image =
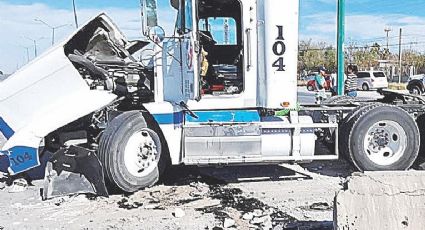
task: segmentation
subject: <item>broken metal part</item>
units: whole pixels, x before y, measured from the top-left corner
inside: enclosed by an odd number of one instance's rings
[[[61,196],[76,194],[94,194],[100,196],[108,197],[108,193],[105,185],[103,169],[101,164],[95,153],[93,151],[77,146],[71,146],[68,148],[61,149],[55,153],[49,162],[46,168],[46,173],[43,192],[42,196],[43,200]]]
[[[108,76],[108,72],[100,68],[95,66],[91,61],[84,57],[76,54],[72,54],[68,55],[68,59],[69,58],[71,62],[76,63],[85,67],[90,73],[93,78],[98,79],[106,80]]]
[[[135,41],[130,41],[126,48],[130,54],[133,54],[139,51],[146,46],[150,44],[151,43],[147,41],[133,40]]]
[[[19,178],[13,181],[11,186],[9,190],[9,193],[17,193],[24,192],[28,187],[28,181],[24,178]]]

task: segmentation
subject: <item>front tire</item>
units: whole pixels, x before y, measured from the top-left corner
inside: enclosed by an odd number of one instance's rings
[[[165,168],[167,156],[165,156],[167,151],[164,147],[164,140],[151,124],[150,126],[146,121],[142,114],[136,110],[130,112],[126,112],[113,119],[105,130],[101,138],[99,148],[99,157],[103,165],[107,180],[112,184],[117,186],[121,190],[125,192],[134,192],[153,185],[158,181]]]
[[[417,158],[420,145],[420,136],[418,127],[415,121],[407,112],[400,108],[381,104],[373,104],[362,108],[351,116],[349,122],[343,131],[346,140],[341,143],[347,147],[344,148],[349,159],[360,171],[376,171],[405,170],[409,169]]]
[[[368,83],[367,85],[366,83],[362,85],[362,90],[365,91],[369,91],[370,87],[369,88]]]
[[[307,88],[308,91],[314,91],[314,87],[310,85],[308,85]]]

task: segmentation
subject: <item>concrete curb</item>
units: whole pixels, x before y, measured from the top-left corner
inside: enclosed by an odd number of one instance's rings
[[[407,172],[367,172],[363,174],[357,173],[353,174],[345,185],[345,189],[341,191],[336,195],[334,205],[334,225],[335,229],[343,230],[356,229],[410,229],[415,230],[424,228],[425,224],[425,172],[409,171]]]

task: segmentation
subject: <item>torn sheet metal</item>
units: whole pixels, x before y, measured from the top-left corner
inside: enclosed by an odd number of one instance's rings
[[[87,149],[75,146],[72,146],[66,149],[62,149],[55,153],[47,165],[43,192],[42,197],[44,200],[60,196],[76,194],[94,194],[100,196],[108,197],[108,194],[105,183],[103,170],[100,162],[95,153]]]
[[[0,154],[8,157],[10,162],[9,173],[13,175],[23,172],[40,165],[38,149],[43,138],[53,131],[106,106],[118,97],[110,91],[92,90],[67,56],[67,48],[79,45],[78,41],[82,41],[88,27],[103,27],[109,30],[108,35],[117,47],[125,47],[128,43],[123,35],[106,15],[101,14],[79,30],[68,39],[54,47],[18,71],[0,84],[0,131],[7,140],[0,148]]]

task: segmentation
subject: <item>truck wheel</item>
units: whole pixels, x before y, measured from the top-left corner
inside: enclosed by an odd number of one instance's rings
[[[106,176],[109,182],[116,186],[124,192],[133,192],[153,185],[158,181],[160,176],[164,170],[167,162],[164,152],[164,142],[159,133],[147,123],[141,113],[136,110],[131,112],[126,112],[113,119],[105,130],[101,138],[99,148],[99,157],[103,165]]]
[[[411,87],[410,92],[412,94],[417,95],[421,95],[421,88],[420,90],[419,86],[415,85]]]
[[[351,161],[350,155],[349,152],[349,134],[351,131],[353,127],[354,123],[354,118],[359,114],[363,113],[363,111],[373,109],[371,108],[377,107],[382,105],[384,104],[378,103],[369,103],[361,105],[360,106],[350,112],[343,120],[340,124],[339,127],[339,149],[341,156],[345,158],[346,160]]]
[[[345,140],[340,145],[345,146],[345,150],[352,163],[361,171],[372,171],[405,170],[411,167],[418,155],[420,143],[420,136],[418,127],[414,119],[405,111],[400,108],[381,104],[374,104],[363,107],[354,115],[350,119],[342,133],[346,136]]]

